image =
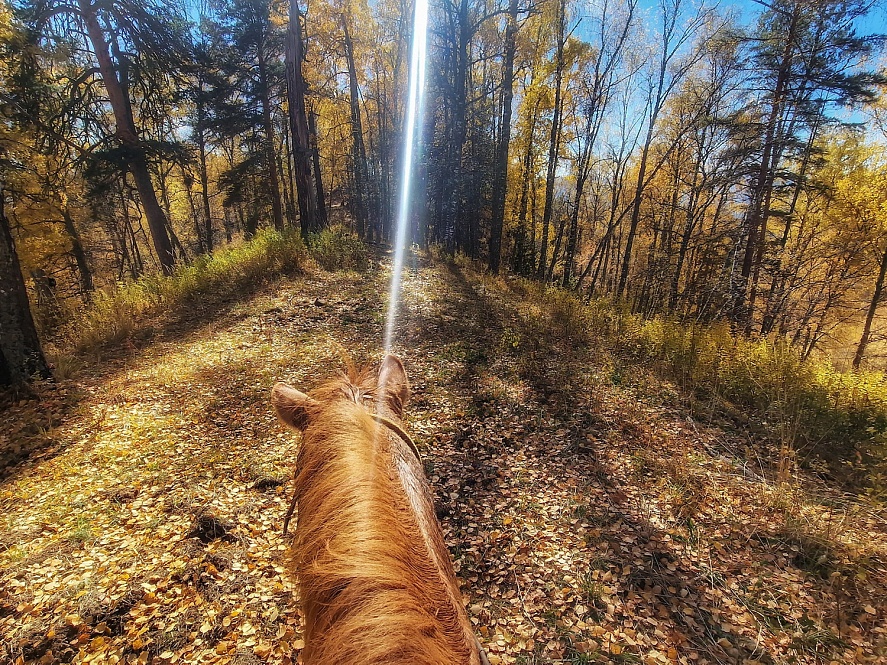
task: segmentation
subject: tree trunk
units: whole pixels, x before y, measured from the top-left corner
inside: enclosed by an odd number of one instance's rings
[[[314,180],[316,195],[316,217],[318,229],[327,227],[328,222],[325,198],[325,193],[322,176],[316,129],[316,113],[313,108],[308,112],[309,130],[313,166]]]
[[[496,157],[493,188],[492,214],[489,241],[488,267],[493,274],[497,274],[500,269],[502,236],[504,221],[504,213],[507,189],[508,157],[511,134],[511,124],[513,99],[514,63],[516,44],[518,4],[516,0],[510,0],[509,5],[508,22],[505,35],[505,59],[502,86],[503,90],[501,125]]]
[[[285,45],[285,58],[289,117],[294,153],[294,167],[300,217],[300,228],[303,238],[307,238],[308,234],[318,230],[316,211],[315,191],[311,182],[310,143],[308,121],[305,105],[305,94],[307,86],[302,73],[301,65],[304,58],[304,47],[301,30],[300,16],[297,0],[289,0],[289,19]]]
[[[554,188],[559,151],[560,137],[560,119],[562,100],[562,82],[564,62],[565,30],[565,0],[558,0],[558,39],[556,57],[555,80],[555,95],[550,136],[544,207],[543,208],[541,245],[536,278],[541,281],[545,278],[547,265],[547,250],[549,229],[553,208]]]
[[[30,305],[8,221],[5,215],[5,193],[0,186],[0,386],[14,386],[26,383],[35,375],[45,379],[51,378],[51,374],[43,354],[30,310]]]
[[[81,293],[85,300],[89,300],[94,289],[94,283],[93,278],[80,237],[75,225],[67,202],[66,202],[61,211],[64,227],[71,242],[71,252],[78,268],[79,278],[81,289]]]
[[[526,152],[524,157],[522,182],[520,199],[518,207],[518,233],[524,246],[517,260],[519,274],[527,277],[532,276],[535,266],[535,236],[530,242],[526,242],[530,235],[526,226],[528,210],[528,198],[531,180],[535,181],[535,174],[532,169],[534,154],[533,150],[535,129],[538,113],[538,99],[533,108],[528,131]]]
[[[882,256],[879,273],[877,278],[873,295],[869,305],[865,322],[861,338],[858,345],[853,362],[853,368],[858,370],[863,359],[866,348],[870,340],[872,325],[876,311],[881,299],[885,278],[887,274],[887,246]]]
[[[282,209],[280,184],[274,139],[274,130],[271,112],[271,107],[267,69],[265,58],[264,46],[261,42],[257,47],[260,93],[260,97],[264,135],[264,145],[271,193],[272,213],[274,228],[278,231],[283,231],[283,213]]]
[[[363,134],[360,104],[360,95],[353,49],[353,45],[345,14],[341,18],[343,30],[345,53],[349,76],[350,114],[352,141],[351,149],[354,184],[354,212],[358,235],[362,239],[366,239],[367,219],[367,160]]]
[[[108,44],[95,12],[95,6],[88,0],[78,0],[81,15],[85,24],[88,36],[98,61],[100,74],[104,84],[115,119],[115,134],[128,153],[127,159],[129,168],[134,178],[142,207],[147,220],[155,250],[162,269],[165,274],[171,274],[174,266],[174,254],[167,230],[168,224],[166,217],[158,202],[149,173],[147,161],[141,140],[138,135],[133,118],[131,102],[118,77],[110,55]]]
[[[550,282],[553,280],[554,270],[559,257],[564,235],[568,220],[566,217],[563,217],[558,225],[555,242],[553,249],[551,258],[546,275],[546,281]]]
[[[199,174],[201,186],[201,197],[204,215],[204,239],[206,252],[212,254],[214,247],[212,217],[209,196],[206,144],[206,139],[204,134],[205,112],[204,104],[202,100],[202,93],[198,97],[197,113],[198,117],[196,137],[198,147],[199,169]]]

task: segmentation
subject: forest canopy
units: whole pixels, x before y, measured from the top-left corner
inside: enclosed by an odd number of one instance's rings
[[[850,349],[843,361],[858,368],[884,336],[878,313],[887,267],[884,148],[887,138],[880,61],[883,37],[865,29],[874,3],[857,0],[775,0],[739,10],[733,4],[680,0],[432,0],[427,86],[411,221],[411,241],[483,261],[494,274],[505,270],[595,298],[614,298],[641,316],[666,315],[693,322],[728,321],[736,333],[783,338],[805,357],[818,348]],[[155,272],[169,274],[226,244],[253,238],[261,228],[296,229],[305,241],[330,225],[374,243],[391,238],[399,183],[412,5],[397,1],[317,0],[309,5],[273,0],[140,1],[38,0],[0,3],[0,174],[4,288],[19,294],[3,306],[4,331],[28,327],[29,306],[41,334],[49,334],[105,288]],[[17,332],[19,361],[20,372],[44,371],[36,341]]]

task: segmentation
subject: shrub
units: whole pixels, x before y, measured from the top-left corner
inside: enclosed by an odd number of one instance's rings
[[[343,270],[351,270],[362,271],[367,269],[370,262],[366,246],[359,238],[340,226],[333,226],[310,236],[309,241],[310,252],[312,256],[325,271]]]
[[[278,276],[298,271],[305,261],[305,249],[297,233],[263,230],[252,240],[237,246],[224,248],[209,256],[201,256],[188,265],[179,266],[172,276],[150,275],[97,292],[92,301],[85,309],[73,315],[61,334],[63,345],[79,352],[122,341],[145,327],[145,319],[162,313],[185,309],[197,302],[220,302]]]
[[[725,401],[745,414],[760,421],[778,442],[794,449],[802,448],[828,460],[850,462],[868,448],[875,438],[887,433],[887,383],[880,373],[849,373],[837,371],[826,357],[802,359],[796,349],[781,339],[749,339],[731,334],[726,325],[706,326],[690,324],[660,318],[649,321],[634,320],[636,347],[628,349],[642,359],[655,362],[664,373],[696,396]]]
[[[728,324],[695,324],[662,317],[647,319],[629,312],[625,306],[602,298],[585,304],[574,294],[517,280],[513,288],[523,294],[526,301],[537,303],[532,322],[543,322],[545,327],[526,325],[528,336],[571,336],[572,341],[605,352],[599,357],[615,356],[617,364],[628,362],[654,369],[696,399],[708,404],[714,410],[751,423],[792,457],[808,458],[812,455],[827,462],[832,472],[839,471],[847,479],[865,484],[871,495],[887,496],[887,381],[882,373],[839,372],[825,356],[802,359],[798,351],[783,339],[751,339],[732,333]],[[519,343],[522,349],[531,347],[531,339]]]

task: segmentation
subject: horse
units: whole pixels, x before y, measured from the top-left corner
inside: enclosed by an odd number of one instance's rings
[[[300,657],[305,665],[489,665],[489,661],[471,628],[419,454],[401,419],[411,391],[403,363],[394,355],[384,357],[377,375],[369,369],[351,370],[306,394],[281,382],[272,388],[272,404],[281,422],[304,435],[295,466],[295,493],[285,529],[294,506],[298,506],[298,522],[291,550],[291,564],[298,579],[305,626],[305,645]]]

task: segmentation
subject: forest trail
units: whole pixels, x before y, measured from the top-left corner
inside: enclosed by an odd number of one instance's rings
[[[494,663],[691,663],[876,662],[887,658],[885,522],[851,504],[803,500],[743,469],[725,453],[741,446],[735,437],[690,419],[675,388],[606,356],[602,350],[574,344],[569,321],[552,316],[517,283],[491,279],[464,267],[417,258],[407,265],[395,351],[404,359],[414,392],[406,424],[422,451],[471,617]],[[77,401],[58,426],[43,434],[53,447],[10,471],[0,489],[0,662],[292,662],[302,644],[295,588],[285,571],[287,542],[281,535],[298,438],[278,424],[269,406],[269,387],[279,379],[305,390],[343,366],[346,353],[358,362],[379,360],[388,270],[378,265],[366,273],[313,271],[275,284],[206,321],[161,331],[140,349],[85,370],[76,382]]]

